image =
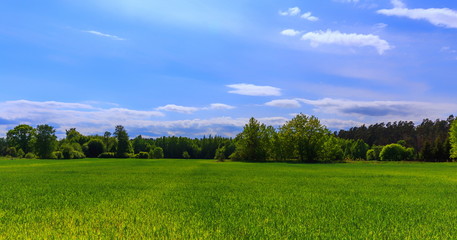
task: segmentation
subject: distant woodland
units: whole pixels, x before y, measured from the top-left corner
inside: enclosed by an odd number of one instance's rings
[[[243,131],[234,138],[229,138],[218,136],[206,136],[194,139],[174,136],[155,138],[145,138],[140,135],[131,139],[123,125],[116,126],[113,133],[105,132],[103,136],[97,135],[84,136],[74,128],[66,130],[66,137],[62,139],[57,139],[54,127],[46,124],[35,127],[24,124],[19,125],[7,132],[6,138],[0,138],[0,155],[12,158],[73,159],[86,158],[184,158],[207,159],[260,162],[271,161],[277,161],[307,163],[321,163],[340,162],[349,160],[358,161],[368,160],[373,161],[421,161],[442,162],[451,161],[457,157],[457,122],[452,114],[445,120],[434,120],[424,119],[421,124],[416,125],[412,122],[403,121],[373,124],[368,126],[364,125],[334,132],[329,131],[316,117],[299,114],[279,128],[265,125],[253,118],[244,126]]]

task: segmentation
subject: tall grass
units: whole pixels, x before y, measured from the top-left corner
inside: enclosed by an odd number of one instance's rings
[[[399,239],[451,239],[457,237],[457,164],[447,163],[367,163],[312,165],[303,164],[218,162],[205,160],[85,159],[66,161],[36,160],[0,160],[0,239],[69,239],[123,238],[128,239],[150,238],[187,239]]]

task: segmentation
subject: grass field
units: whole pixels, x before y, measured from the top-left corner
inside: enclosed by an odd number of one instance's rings
[[[115,239],[163,238],[172,239],[385,239],[457,239],[457,163],[388,163],[308,164],[216,162],[209,160],[151,160],[129,159],[91,159],[62,161],[40,160],[12,160],[2,159],[0,163],[0,239],[88,239],[106,238]]]

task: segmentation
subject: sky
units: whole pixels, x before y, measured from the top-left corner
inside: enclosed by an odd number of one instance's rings
[[[48,124],[56,127],[58,137],[64,137],[66,129],[75,128],[81,133],[90,135],[113,131],[116,125],[124,125],[131,138],[140,134],[146,137],[173,136],[200,137],[211,134],[232,137],[238,134],[251,116],[264,123],[278,127],[300,113],[317,116],[331,131],[380,122],[407,121],[421,122],[423,118],[444,119],[457,112],[457,1],[439,0],[323,0],[319,1],[277,0],[237,0],[225,1],[203,0],[80,0],[0,1],[0,137],[19,124],[39,125]]]

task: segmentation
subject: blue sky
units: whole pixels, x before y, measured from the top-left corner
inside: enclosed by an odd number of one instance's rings
[[[300,112],[316,116],[332,130],[384,121],[408,120],[419,122],[424,118],[444,118],[457,112],[457,41],[457,1],[395,0],[335,0],[309,1],[235,0],[231,1],[189,0],[152,1],[142,0],[49,0],[38,3],[29,1],[0,1],[0,136],[4,136],[8,130],[21,123],[35,125],[45,123],[53,125],[61,138],[65,130],[73,127],[85,134],[101,134],[105,131],[113,131],[115,125],[123,124],[132,137],[140,134],[151,137],[170,135],[194,137],[211,134],[235,136],[251,116],[267,124],[279,126]]]

